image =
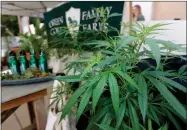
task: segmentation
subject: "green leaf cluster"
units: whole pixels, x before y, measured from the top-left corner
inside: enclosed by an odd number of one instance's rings
[[[106,129],[113,130],[153,130],[152,124],[155,123],[158,127],[155,129],[162,130],[168,130],[169,126],[168,121],[174,124],[177,130],[182,130],[178,120],[174,116],[178,116],[182,121],[186,121],[186,109],[173,94],[173,92],[178,91],[186,93],[186,87],[179,83],[173,80],[177,78],[186,81],[185,78],[186,75],[185,70],[186,66],[182,66],[179,71],[171,70],[164,70],[165,66],[167,66],[169,57],[180,57],[173,52],[177,50],[181,51],[182,47],[176,45],[172,42],[151,38],[152,33],[153,34],[159,33],[167,24],[156,24],[152,26],[145,26],[144,24],[136,23],[132,23],[129,35],[120,34],[120,35],[109,37],[106,32],[103,40],[99,40],[95,39],[90,41],[86,41],[83,46],[93,47],[97,49],[92,56],[82,57],[76,61],[73,62],[67,67],[80,73],[80,75],[75,75],[58,77],[57,79],[68,83],[71,82],[80,82],[82,83],[77,90],[73,92],[66,105],[62,110],[61,121],[71,110],[75,104],[78,104],[77,116],[77,120],[88,111],[91,113],[90,120],[86,130],[101,130],[99,129],[106,130]],[[156,62],[156,66],[152,65],[142,58],[144,57],[154,59]],[[143,69],[138,66],[139,62],[148,65],[147,69]],[[140,49],[147,45],[150,49]],[[165,54],[164,58],[160,57]]]
[[[26,51],[29,52],[30,52],[30,49],[33,49],[38,56],[41,48],[42,49],[45,51],[45,52],[48,58],[49,58],[50,54],[50,52],[51,54],[53,49],[50,49],[49,46],[48,38],[47,33],[45,27],[45,25],[40,26],[41,24],[40,19],[35,19],[34,24],[34,30],[35,28],[34,34],[27,33],[23,34],[19,34],[21,46],[21,49]]]

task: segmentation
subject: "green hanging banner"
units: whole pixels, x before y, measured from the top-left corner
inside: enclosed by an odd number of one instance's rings
[[[121,14],[123,13],[124,3],[124,1],[76,1],[72,2],[69,2],[51,10],[51,11],[44,13],[45,24],[47,29],[48,36],[52,36],[60,34],[60,32],[62,32],[63,27],[68,27],[71,25],[81,25],[83,26],[78,26],[73,29],[78,30],[91,30],[102,31],[104,26],[105,27],[109,25],[116,28],[120,31],[120,23],[122,20],[122,15],[120,16],[110,18],[107,22],[106,25],[102,25],[103,23],[99,21],[97,21],[97,18],[101,16],[100,15],[95,9],[99,9],[104,8],[102,9],[106,10],[106,15],[108,16],[112,14],[117,14],[115,13]],[[69,30],[70,34],[72,30]]]

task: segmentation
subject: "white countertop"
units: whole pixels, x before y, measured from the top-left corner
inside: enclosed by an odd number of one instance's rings
[[[18,98],[24,96],[37,92],[50,87],[54,87],[53,86],[54,81],[47,81],[49,82],[45,82],[33,84],[24,85],[14,86],[1,86],[2,97],[1,102],[2,103]]]

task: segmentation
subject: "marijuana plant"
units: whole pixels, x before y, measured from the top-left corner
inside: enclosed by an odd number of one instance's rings
[[[83,84],[73,92],[66,105],[62,110],[61,120],[70,112],[74,105],[78,104],[77,113],[77,120],[79,120],[80,116],[89,111],[91,115],[90,118],[89,123],[86,130],[95,130],[99,129],[106,130],[152,130],[152,123],[156,124],[155,128],[161,130],[167,130],[169,120],[175,125],[176,129],[181,130],[178,120],[174,119],[177,115],[182,121],[186,122],[186,106],[180,103],[177,98],[173,94],[173,92],[180,91],[186,93],[186,87],[174,80],[179,79],[182,81],[186,82],[185,78],[186,74],[186,65],[182,66],[178,71],[172,70],[167,70],[166,68],[168,64],[168,59],[175,57],[183,58],[175,53],[177,51],[181,51],[185,49],[180,45],[177,45],[172,42],[156,39],[150,36],[157,33],[168,24],[156,24],[152,26],[146,26],[140,23],[132,23],[129,35],[125,36],[115,29],[119,35],[115,36],[108,36],[108,30],[104,30],[104,39],[87,41],[80,46],[84,46],[93,47],[97,49],[93,56],[82,57],[72,63],[66,68],[75,70],[76,75],[62,76],[55,79],[61,80],[67,83],[74,82],[80,82]],[[156,64],[151,64],[144,57],[152,59]]]

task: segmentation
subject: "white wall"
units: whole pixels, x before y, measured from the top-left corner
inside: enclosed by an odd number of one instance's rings
[[[186,20],[186,4],[185,0],[184,2],[171,1],[173,2],[170,1],[166,2],[161,1],[163,2],[160,2],[156,1],[158,2],[153,2],[153,15],[152,19],[155,20],[174,20],[176,18],[180,18],[182,20]]]
[[[161,34],[159,35],[155,35],[155,39],[156,38],[164,40],[169,40],[177,44],[182,44],[186,45],[186,20],[174,21],[176,20],[165,20],[163,21],[157,21],[141,22],[145,24],[145,25],[149,25],[149,26],[159,23],[171,23],[170,25],[166,25],[166,26],[162,28],[166,29],[168,30],[161,30],[160,32]]]
[[[186,46],[186,20],[174,21],[176,20],[166,20],[162,21],[152,21],[147,22],[145,21],[140,23],[142,23],[149,26],[159,23],[170,23],[170,25],[167,25],[163,28],[165,29],[167,30],[161,30],[160,33],[161,34],[153,35],[155,39],[166,40],[166,41],[170,41],[176,44],[184,44],[182,45]],[[180,54],[184,55],[185,54],[186,56],[186,52],[176,52],[176,54]]]

